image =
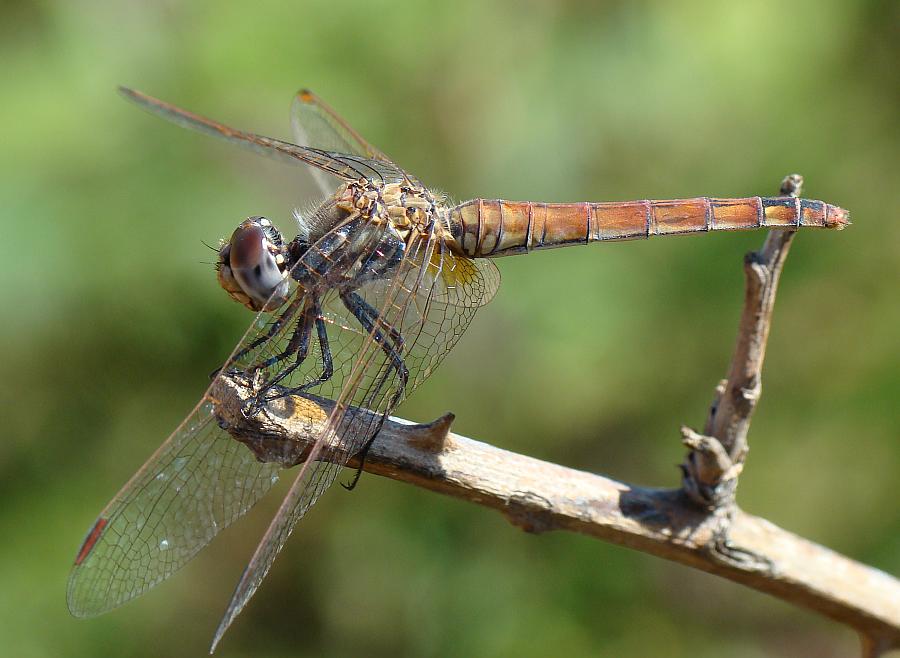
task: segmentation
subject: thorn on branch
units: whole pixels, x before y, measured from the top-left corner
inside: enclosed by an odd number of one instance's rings
[[[532,491],[513,491],[507,500],[504,515],[512,525],[532,534],[539,534],[556,529],[549,513],[553,508],[552,502]],[[543,510],[545,513],[534,512],[537,509]]]
[[[407,440],[411,445],[424,451],[436,454],[442,452],[452,424],[455,419],[455,415],[450,411],[439,418],[429,423],[411,425],[409,428],[410,433]]]

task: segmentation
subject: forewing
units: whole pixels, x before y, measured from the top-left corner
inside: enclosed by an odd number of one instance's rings
[[[311,91],[303,89],[296,94],[291,109],[291,122],[292,132],[297,144],[332,151],[345,153],[386,162],[391,162],[385,154],[368,142],[327,104]]]
[[[259,586],[295,525],[335,479],[342,466],[368,442],[402,398],[431,374],[465,329],[479,306],[494,293],[499,279],[494,265],[481,266],[453,256],[444,242],[433,235],[423,236],[408,249],[392,278],[367,284],[357,291],[367,306],[377,310],[380,319],[372,330],[365,330],[348,310],[331,299],[321,314],[327,322],[335,373],[331,380],[310,390],[310,394],[335,400],[335,406],[310,455],[301,467],[288,494],[244,572],[214,638],[213,648]],[[296,386],[309,382],[315,373],[304,371],[281,385]],[[450,287],[441,272],[444,266],[457,268]],[[399,353],[408,372],[406,382],[391,353]],[[378,243],[377,228],[370,226],[370,244]],[[392,329],[403,336],[402,348],[390,335]],[[317,261],[317,255],[308,255],[304,260],[310,263]],[[392,349],[384,349],[384,343],[392,343]],[[266,345],[266,354],[274,347]]]
[[[113,499],[94,524],[79,552],[68,582],[68,606],[73,615],[81,617],[100,614],[141,594],[168,577],[189,560],[220,531],[246,512],[277,480],[278,466],[258,463],[250,452],[219,428],[212,414],[212,404],[205,395],[203,400]]]
[[[401,170],[382,152],[367,141],[344,119],[320,98],[309,90],[301,90],[295,96],[291,110],[291,124],[293,137],[299,145],[355,156],[370,165],[375,161],[382,177],[386,174],[395,178],[401,176],[413,184],[419,184],[418,180]],[[314,175],[323,193],[328,195],[334,192],[334,182],[316,171]]]
[[[268,157],[294,164],[305,164],[344,180],[357,180],[361,178],[370,178],[387,182],[401,182],[407,177],[396,166],[362,157],[303,146],[235,129],[177,107],[134,90],[119,87],[123,96],[145,109],[180,126],[219,138]]]

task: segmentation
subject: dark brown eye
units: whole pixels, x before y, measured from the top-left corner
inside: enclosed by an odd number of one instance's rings
[[[219,258],[220,283],[231,296],[254,310],[273,310],[285,303],[289,290],[289,281],[284,269],[283,241],[279,232],[265,217],[251,217],[240,224],[227,244],[222,247]]]

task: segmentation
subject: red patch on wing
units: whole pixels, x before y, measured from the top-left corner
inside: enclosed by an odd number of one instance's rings
[[[99,518],[94,525],[87,536],[79,551],[75,561],[76,566],[80,565],[90,552],[100,537],[104,528],[107,525],[108,519],[103,518]]]

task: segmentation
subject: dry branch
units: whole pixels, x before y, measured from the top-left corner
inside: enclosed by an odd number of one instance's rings
[[[900,645],[900,580],[852,560],[740,510],[735,503],[736,485],[748,451],[747,434],[752,413],[761,393],[761,372],[778,281],[795,231],[771,230],[762,249],[745,257],[746,288],[743,313],[728,379],[720,382],[703,434],[682,427],[682,438],[690,452],[683,466],[683,488],[678,490],[643,488],[520,455],[450,433],[451,414],[426,426],[392,418],[380,432],[365,461],[364,470],[498,510],[515,525],[529,532],[569,529],[713,573],[825,615],[857,630],[862,638],[864,655],[873,657]],[[263,460],[292,465],[302,461],[318,436],[331,409],[331,401],[287,395],[268,404],[265,410],[248,418],[244,412],[255,396],[249,381],[236,377],[221,377],[212,393],[220,423]],[[782,183],[782,193],[798,195],[802,179],[791,175]],[[351,414],[369,414],[363,410],[350,410]]]
[[[772,569],[761,570],[737,563],[725,563],[708,550],[713,531],[707,524],[708,514],[692,503],[683,491],[639,487],[510,452],[448,432],[453,417],[449,415],[429,425],[417,425],[395,418],[386,423],[366,458],[364,470],[498,510],[515,525],[530,532],[568,529],[717,574],[827,615],[871,637],[882,638],[893,646],[900,646],[900,583],[889,575],[856,562],[781,529],[763,519],[737,511],[730,528],[731,538],[746,550],[765,556]],[[297,415],[290,398],[270,403],[268,412],[246,420],[239,411],[250,397],[247,388],[224,377],[215,393],[220,417],[242,441],[258,444],[263,441],[294,444],[291,454],[298,455],[315,440],[331,405],[320,400],[320,421],[310,423],[307,407]]]

